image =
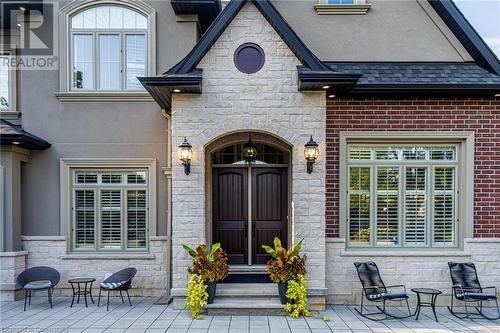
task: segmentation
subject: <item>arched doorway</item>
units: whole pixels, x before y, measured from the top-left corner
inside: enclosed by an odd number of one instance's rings
[[[210,144],[206,152],[209,177],[209,206],[211,226],[210,234],[212,242],[219,242],[227,253],[230,265],[260,265],[265,264],[269,257],[261,245],[272,245],[274,237],[279,237],[285,245],[288,239],[289,193],[289,183],[291,152],[290,147],[278,138],[267,134],[254,132],[237,132],[221,138]]]

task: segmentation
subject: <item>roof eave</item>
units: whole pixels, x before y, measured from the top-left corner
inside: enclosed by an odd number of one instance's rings
[[[500,84],[410,84],[406,85],[400,84],[362,84],[354,86],[347,94],[340,94],[341,96],[360,97],[420,97],[418,98],[433,97],[454,98],[461,97],[465,98],[474,97],[483,97],[494,98],[500,89]]]

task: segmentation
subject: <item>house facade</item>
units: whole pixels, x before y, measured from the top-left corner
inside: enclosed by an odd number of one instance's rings
[[[2,219],[1,286],[3,299],[16,297],[15,276],[26,267],[45,265],[59,269],[63,278],[58,293],[69,293],[68,277],[93,276],[100,280],[126,266],[138,268],[132,294],[154,296],[169,295],[182,307],[191,259],[181,246],[220,242],[229,255],[232,296],[258,295],[267,257],[261,246],[278,237],[288,245],[303,240],[303,253],[307,255],[309,303],[319,309],[327,303],[355,303],[361,295],[353,262],[374,260],[390,283],[416,287],[434,287],[450,293],[448,261],[475,261],[484,283],[498,284],[500,247],[500,62],[450,0],[364,1],[187,1],[94,0],[57,2],[55,25],[58,44],[58,63],[50,70],[2,69],[2,96],[6,95],[2,113]],[[17,27],[3,28],[10,45],[3,43],[2,59],[23,57],[15,43],[21,39]]]

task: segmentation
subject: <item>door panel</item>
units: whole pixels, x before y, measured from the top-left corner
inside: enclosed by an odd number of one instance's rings
[[[257,168],[252,168],[252,218],[253,222],[252,257],[253,264],[265,264],[270,256],[261,248],[263,244],[272,246],[274,237],[279,237],[285,246],[287,243],[287,234],[286,230],[287,222],[288,209],[287,205],[288,201],[287,185],[288,181],[286,168]]]
[[[229,264],[244,264],[248,263],[248,243],[246,230],[248,217],[248,170],[243,168],[214,169],[212,174],[213,178],[213,242],[220,242],[223,249],[227,252]]]

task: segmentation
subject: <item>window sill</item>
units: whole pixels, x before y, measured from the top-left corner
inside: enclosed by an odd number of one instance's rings
[[[96,253],[76,254],[75,253],[71,254],[65,255],[58,257],[62,260],[121,260],[139,259],[148,260],[154,260],[155,256],[151,254],[145,253],[115,253],[111,254],[103,253]]]
[[[365,15],[372,5],[369,4],[339,5],[329,4],[317,4],[313,6],[318,15]]]
[[[141,92],[56,92],[55,95],[61,102],[118,102],[122,101],[131,102],[154,102],[153,98],[148,94],[150,93],[139,91]]]
[[[341,250],[340,255],[342,257],[470,257],[471,254],[462,250],[454,250],[456,249],[444,250],[437,249],[431,250],[419,250],[421,249],[408,250],[410,249],[394,251],[396,250],[381,250],[377,249],[371,250],[362,250],[351,249],[347,250]]]
[[[19,119],[21,113],[19,111],[1,110],[0,111],[0,117],[1,119],[10,120],[15,120]]]

